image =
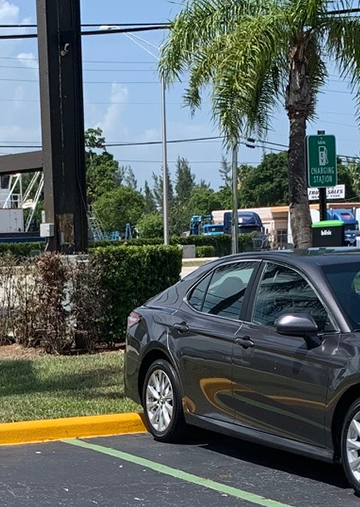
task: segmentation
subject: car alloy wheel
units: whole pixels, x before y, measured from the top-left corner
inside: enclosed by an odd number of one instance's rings
[[[142,402],[145,416],[149,430],[156,440],[167,442],[173,442],[181,440],[185,433],[186,425],[182,408],[182,403],[178,378],[174,369],[168,361],[161,359],[157,359],[149,368],[145,376],[142,394]]]
[[[146,409],[149,419],[149,421],[153,428],[158,432],[163,432],[167,430],[171,422],[173,414],[173,405],[174,401],[172,384],[167,374],[162,370],[157,369],[152,373],[148,381],[146,389]]]
[[[360,494],[360,398],[353,403],[353,404],[348,411],[345,417],[342,430],[341,451],[341,456],[344,470],[348,480],[359,496]]]

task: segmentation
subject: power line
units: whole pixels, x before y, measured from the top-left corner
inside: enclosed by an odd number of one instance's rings
[[[132,27],[137,26],[144,27],[157,25],[169,26],[169,22],[154,22],[152,23],[105,23],[85,24],[81,24],[82,27],[91,27],[112,26]],[[37,24],[0,24],[0,29],[17,28],[37,28]]]
[[[156,72],[156,68],[151,69],[99,69],[101,68],[95,69],[81,69],[85,72]],[[23,65],[18,66],[12,65],[0,65],[0,68],[14,69],[27,70],[31,71],[32,70],[39,70],[38,66],[31,67],[27,67]]]
[[[160,107],[161,104],[160,101],[154,102],[108,102],[101,102],[85,101],[84,105],[119,105],[144,106],[142,105],[151,106],[156,106]],[[40,99],[0,98],[0,102],[13,102],[36,103],[40,104]],[[350,116],[355,118],[354,113],[349,113],[337,111],[327,111],[319,110],[318,113],[321,114],[328,114],[334,116]],[[356,128],[356,125],[352,125],[348,124],[328,122],[321,120],[325,123]],[[176,105],[178,106],[183,105],[183,102],[175,102],[167,101],[167,105]],[[204,100],[203,104],[208,104],[210,103]]]
[[[134,61],[124,60],[83,60],[83,63],[89,63],[106,64],[110,63],[117,64],[146,64],[153,63],[153,61],[142,61],[138,60]],[[0,60],[7,60],[28,61],[38,61],[38,58],[27,57],[23,57],[0,56]]]
[[[146,26],[141,26],[125,28],[100,30],[90,30],[82,31],[79,33],[83,36],[96,35],[112,34],[121,33],[128,33],[143,32],[160,30],[169,29],[171,25],[169,24],[156,24],[158,25]],[[37,33],[32,34],[18,34],[0,35],[0,40],[11,40],[24,39],[37,38]]]
[[[332,10],[334,11],[329,10],[327,13],[327,15],[334,16],[332,15],[336,15],[351,14],[360,13],[360,8],[348,8],[350,9]]]
[[[272,151],[281,152],[289,149],[289,145],[260,139],[257,139],[252,147],[260,149],[268,149]],[[211,142],[224,140],[224,136],[211,136],[207,137],[168,140],[167,144],[174,144],[196,142]],[[142,146],[161,145],[163,141],[150,141],[146,142],[113,142],[105,143],[104,147],[127,147]],[[32,145],[24,143],[20,145],[16,144],[0,144],[0,148],[23,149],[41,149],[41,144]],[[350,160],[358,160],[360,156],[337,154],[338,157]],[[249,143],[248,139],[242,137],[239,144],[249,148]],[[198,161],[195,163],[212,163],[212,161]],[[14,141],[11,143],[23,143],[23,141]],[[159,163],[156,161],[145,161],[149,163],[153,162]]]
[[[155,160],[133,159],[125,159],[121,158],[121,162],[126,163],[151,163],[162,164],[162,160]],[[221,161],[215,160],[191,160],[190,163],[193,164],[214,164],[221,165]],[[252,165],[258,164],[258,162],[250,161],[242,162],[241,163],[241,164],[245,164]],[[178,160],[170,160],[167,162],[175,164]]]
[[[160,83],[156,80],[152,81],[120,81],[112,80],[110,81],[84,81],[84,84],[154,84],[158,85]],[[38,79],[32,79],[10,78],[0,78],[0,81],[13,82],[31,82],[38,83]],[[336,93],[345,94],[350,94],[351,91],[326,89],[324,92]],[[176,81],[171,85],[180,84],[187,84],[189,81]],[[37,70],[36,68],[31,70]]]
[[[111,81],[84,81],[85,84],[154,84],[159,85],[159,81],[117,81],[113,80]],[[0,81],[15,82],[32,82],[37,83],[40,82],[36,79],[29,79],[9,78],[0,78]],[[181,82],[176,82],[173,84],[178,84]]]

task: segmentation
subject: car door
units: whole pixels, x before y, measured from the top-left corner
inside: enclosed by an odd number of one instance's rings
[[[338,335],[336,326],[316,291],[303,274],[291,267],[272,262],[266,262],[252,298],[247,317],[236,336],[242,341],[235,340],[233,355],[234,369],[234,399],[236,414],[236,423],[279,436],[294,439],[301,442],[325,446],[324,421],[328,375],[332,357],[338,345]],[[282,313],[310,313],[315,320],[322,338],[321,346],[309,349],[304,338],[278,334],[274,328],[274,322]]]
[[[172,317],[173,322],[169,334],[169,348],[174,355],[175,363],[178,367],[183,390],[183,402],[186,410],[199,416],[230,422],[234,421],[235,413],[233,401],[232,376],[232,358],[234,338],[242,325],[240,318],[241,313],[246,301],[247,287],[259,262],[243,262],[223,264],[209,273],[191,290],[180,308]]]

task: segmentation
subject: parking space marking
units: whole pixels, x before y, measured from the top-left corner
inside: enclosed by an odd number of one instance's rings
[[[110,448],[91,443],[77,439],[66,439],[61,442],[104,454],[145,467],[157,472],[185,481],[210,489],[214,490],[220,493],[238,498],[254,504],[260,505],[264,507],[291,507],[290,505],[266,498],[256,494],[247,492],[230,486],[207,479],[164,465],[134,455]]]

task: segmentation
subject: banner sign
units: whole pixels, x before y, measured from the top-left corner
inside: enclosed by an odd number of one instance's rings
[[[327,187],[326,192],[327,200],[341,199],[345,199],[345,186],[344,184],[340,184],[333,187]],[[319,189],[317,188],[308,188],[308,199],[311,200],[318,200],[319,198]]]

